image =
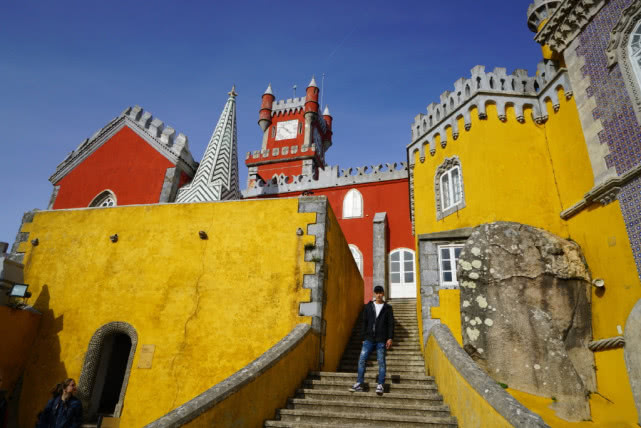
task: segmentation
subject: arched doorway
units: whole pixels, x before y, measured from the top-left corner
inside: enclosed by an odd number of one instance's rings
[[[99,416],[120,417],[137,342],[137,335],[135,329],[127,323],[121,322],[112,322],[98,329],[90,341],[78,384],[78,394],[86,411],[86,420],[92,422],[97,420]]]

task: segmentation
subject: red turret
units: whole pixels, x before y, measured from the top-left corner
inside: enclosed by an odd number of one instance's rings
[[[268,87],[262,97],[262,101],[261,108],[259,112],[259,119],[258,123],[261,128],[263,132],[271,125],[272,121],[272,109],[273,101],[275,100],[270,83]]]
[[[328,131],[329,132],[331,133],[332,127],[332,121],[333,119],[330,113],[328,106],[326,105],[324,110],[323,113],[323,117],[327,125]]]
[[[319,109],[319,105],[318,101],[319,95],[319,90],[314,77],[312,79],[306,90],[305,113],[311,112],[318,113]]]

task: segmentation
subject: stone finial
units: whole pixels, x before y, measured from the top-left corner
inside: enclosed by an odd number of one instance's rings
[[[235,98],[238,94],[237,92],[236,94],[235,87],[235,83],[232,87],[231,91],[227,94],[231,96],[229,97]]]
[[[264,93],[264,95],[273,95],[272,86],[271,87],[271,82],[270,82],[267,88]]]
[[[331,117],[330,111],[328,105],[326,105],[323,112],[323,116],[329,116]]]
[[[312,76],[312,78],[308,86],[309,87],[314,87],[318,88],[317,84],[315,80],[315,76]]]

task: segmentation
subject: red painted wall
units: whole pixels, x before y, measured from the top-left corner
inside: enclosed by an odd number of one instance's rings
[[[325,195],[338,219],[339,223],[348,243],[357,246],[363,255],[364,299],[366,303],[372,299],[373,267],[372,257],[373,249],[373,219],[375,214],[379,212],[386,212],[389,228],[389,244],[388,253],[402,247],[414,249],[414,238],[411,232],[411,224],[409,208],[409,185],[407,179],[321,189],[315,189],[311,191],[313,195]],[[343,219],[342,212],[344,197],[350,189],[356,189],[363,195],[363,217]],[[286,197],[297,196],[301,193],[280,194],[279,197]]]
[[[95,197],[103,191],[109,189],[116,195],[117,205],[142,204],[158,203],[167,168],[176,166],[126,125],[86,159],[55,184],[60,186],[53,208],[58,209],[88,207]]]

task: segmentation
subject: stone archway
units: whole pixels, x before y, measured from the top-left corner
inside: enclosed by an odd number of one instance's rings
[[[105,379],[101,379],[105,374],[108,364],[105,360],[105,355],[110,356],[111,350],[106,347],[111,347],[123,340],[113,340],[117,338],[128,337],[130,344],[129,352],[124,365],[124,372],[117,400],[113,408],[113,417],[120,417],[130,373],[138,340],[137,333],[133,326],[125,322],[111,322],[99,328],[92,337],[89,343],[78,384],[78,395],[87,411],[85,415],[85,420],[95,420],[97,416],[97,405],[93,401],[100,398],[96,390],[97,381],[102,386]]]

